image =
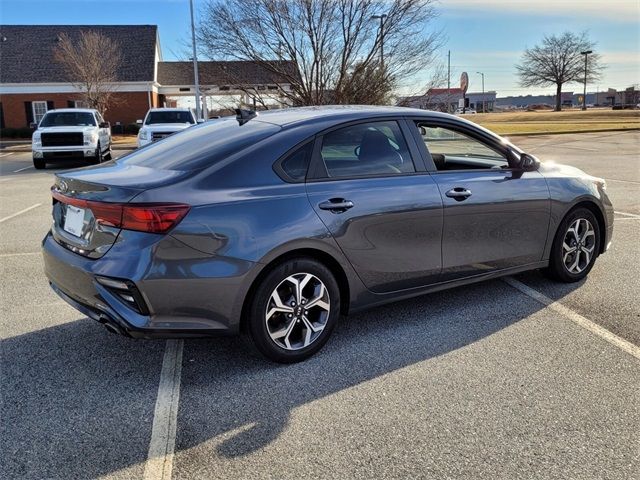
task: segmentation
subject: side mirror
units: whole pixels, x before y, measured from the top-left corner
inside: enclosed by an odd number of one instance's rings
[[[110,128],[110,123],[108,122],[101,122],[99,125],[100,128]]]
[[[138,125],[142,125],[143,121],[144,120],[139,119],[137,121],[136,119],[136,124]]]
[[[520,156],[520,160],[518,166],[518,168],[524,171],[533,171],[537,170],[540,166],[540,161],[535,157],[531,155],[523,152]]]
[[[31,122],[30,124],[30,128],[34,130],[37,130],[38,124],[34,122]]]
[[[198,119],[197,122],[198,124],[205,123],[206,120],[204,119]]]

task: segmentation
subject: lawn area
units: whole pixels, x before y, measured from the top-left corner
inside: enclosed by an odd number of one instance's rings
[[[508,135],[513,134],[552,133],[628,129],[640,129],[640,110],[617,110],[603,109],[586,111],[572,110],[557,112],[545,111],[490,113],[486,114],[464,115],[464,118],[479,124],[499,134]]]

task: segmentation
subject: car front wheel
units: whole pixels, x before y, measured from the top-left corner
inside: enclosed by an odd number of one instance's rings
[[[35,158],[34,156],[33,160],[33,164],[35,169],[44,169],[46,166],[46,162],[44,158]]]
[[[294,363],[310,357],[322,348],[328,339],[339,317],[340,303],[340,292],[336,281],[331,271],[321,263],[307,258],[290,260],[274,268],[259,284],[251,301],[248,321],[248,329],[255,346],[266,357],[279,363]]]
[[[556,234],[552,248],[549,266],[547,272],[552,278],[564,282],[574,282],[582,280],[591,271],[599,252],[601,239],[599,226],[596,216],[587,208],[578,208],[567,215],[563,220]]]

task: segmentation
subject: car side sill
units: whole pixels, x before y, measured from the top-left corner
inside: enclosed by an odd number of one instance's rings
[[[382,305],[448,289],[514,274],[526,271],[548,267],[548,260],[545,260],[515,267],[493,271],[459,279],[438,283],[423,287],[380,294],[369,292],[363,301],[359,301],[358,304],[352,303],[349,308],[349,314],[358,312]]]

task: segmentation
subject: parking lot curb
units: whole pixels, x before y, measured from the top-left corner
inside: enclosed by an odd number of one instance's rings
[[[520,133],[504,133],[498,134],[502,137],[531,136],[540,136],[559,135],[570,134],[593,133],[620,132],[627,131],[636,131],[640,130],[640,127],[633,127],[629,128],[609,129],[574,130],[576,131],[549,132],[542,132]]]

